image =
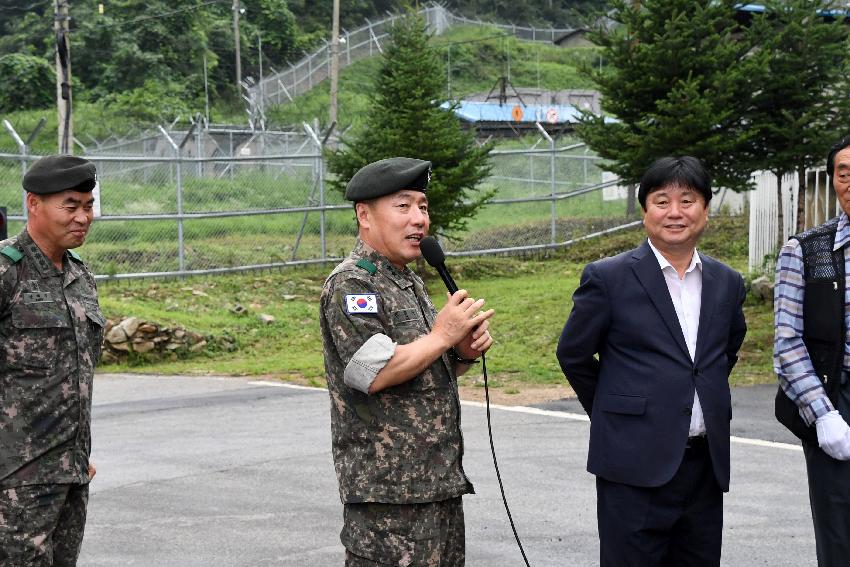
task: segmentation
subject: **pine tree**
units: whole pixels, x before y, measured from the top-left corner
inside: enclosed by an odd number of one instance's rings
[[[753,94],[748,120],[757,134],[754,141],[754,155],[758,156],[761,168],[777,175],[777,191],[781,199],[783,175],[796,171],[800,189],[798,203],[798,230],[803,228],[806,175],[806,169],[823,163],[831,144],[850,130],[850,111],[848,107],[850,62],[848,58],[848,28],[841,17],[832,20],[829,10],[831,2],[822,0],[776,0],[766,3],[766,11],[754,18],[750,32],[768,58],[769,78]],[[778,245],[782,244],[783,210],[778,207]]]
[[[358,169],[371,162],[388,157],[401,156],[430,160],[432,164],[432,177],[427,191],[431,221],[431,232],[450,237],[452,233],[463,230],[469,218],[493,195],[478,188],[490,170],[489,145],[477,146],[473,134],[464,130],[452,111],[440,107],[445,101],[443,79],[445,73],[439,52],[429,47],[429,35],[423,18],[410,13],[404,18],[400,18],[390,32],[390,43],[384,47],[382,66],[375,85],[375,97],[364,125],[355,135],[343,140],[344,146],[328,153],[328,168],[337,177],[328,182],[338,190],[343,191],[346,183]]]
[[[749,188],[752,168],[751,133],[743,119],[753,90],[765,77],[765,54],[751,50],[748,35],[740,33],[735,17],[736,0],[648,0],[639,3],[628,0],[613,0],[609,17],[619,25],[594,30],[593,39],[602,49],[607,67],[601,70],[588,68],[583,71],[596,82],[603,96],[604,118],[585,112],[578,130],[579,136],[601,156],[609,161],[606,167],[631,184],[637,182],[648,165],[657,158],[668,155],[693,155],[703,160],[713,177],[715,186],[741,190]]]

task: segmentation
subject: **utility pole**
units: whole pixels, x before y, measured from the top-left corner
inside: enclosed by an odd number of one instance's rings
[[[240,8],[240,0],[233,0],[233,28],[235,44],[235,54],[236,80],[237,96],[241,94],[241,65],[240,42],[240,30],[239,26]]]
[[[69,5],[67,0],[55,0],[55,14],[54,27],[56,39],[56,78],[58,121],[58,150],[60,154],[73,154],[72,104],[69,23]]]
[[[339,60],[339,29],[340,7],[340,0],[333,0],[333,7],[332,37],[331,46],[331,61],[330,84],[330,97],[329,120],[331,125],[337,124],[338,90]]]

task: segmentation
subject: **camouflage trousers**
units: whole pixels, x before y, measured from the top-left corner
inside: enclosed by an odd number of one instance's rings
[[[346,567],[406,566],[427,567],[462,567],[465,562],[465,534],[462,498],[458,497],[446,501],[418,504],[386,504],[376,503],[348,504],[344,506],[344,524],[340,539],[346,549]]]
[[[19,486],[0,490],[0,567],[72,567],[76,565],[82,542],[85,523],[89,489],[89,485],[53,484]]]

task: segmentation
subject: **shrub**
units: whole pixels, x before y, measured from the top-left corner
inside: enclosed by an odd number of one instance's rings
[[[52,105],[55,98],[55,75],[52,67],[44,58],[23,54],[7,54],[0,57],[0,113],[22,110],[47,108]]]

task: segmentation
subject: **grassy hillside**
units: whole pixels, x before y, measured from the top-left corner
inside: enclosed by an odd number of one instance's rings
[[[500,76],[508,76],[515,87],[530,87],[556,90],[592,88],[592,84],[578,73],[579,64],[597,61],[596,48],[562,48],[542,43],[520,41],[496,28],[486,28],[474,26],[457,26],[440,36],[434,36],[431,41],[432,48],[439,51],[445,67],[445,97],[457,99],[474,92],[489,92]],[[373,94],[373,86],[381,64],[380,55],[354,63],[340,72],[339,103],[339,117],[341,128],[359,125],[366,114]],[[329,84],[325,81],[306,94],[295,98],[293,103],[267,108],[267,115],[272,123],[288,124],[311,120],[316,117],[325,122],[329,100]]]
[[[305,384],[324,385],[322,351],[318,320],[318,302],[321,286],[331,267],[311,267],[279,271],[182,280],[101,284],[101,302],[108,317],[134,316],[169,325],[180,325],[198,333],[232,337],[238,349],[232,352],[208,352],[172,361],[155,361],[136,358],[124,364],[102,367],[103,371],[119,371],[272,376]],[[642,231],[638,229],[582,243],[542,258],[494,257],[475,259],[451,259],[450,264],[456,279],[476,296],[483,297],[498,311],[492,326],[497,342],[488,358],[488,370],[501,382],[533,386],[560,383],[563,379],[554,356],[555,343],[571,307],[571,297],[585,262],[633,247],[644,239]],[[739,384],[773,381],[771,366],[772,330],[771,305],[747,301],[746,313],[750,329],[732,380]],[[700,249],[741,269],[746,265],[746,221],[742,218],[714,218],[711,222]],[[427,276],[429,290],[438,307],[444,303],[443,284],[427,266],[420,271]],[[258,317],[261,312],[275,316],[273,324],[262,323]],[[238,315],[233,309],[237,302],[248,310]]]

